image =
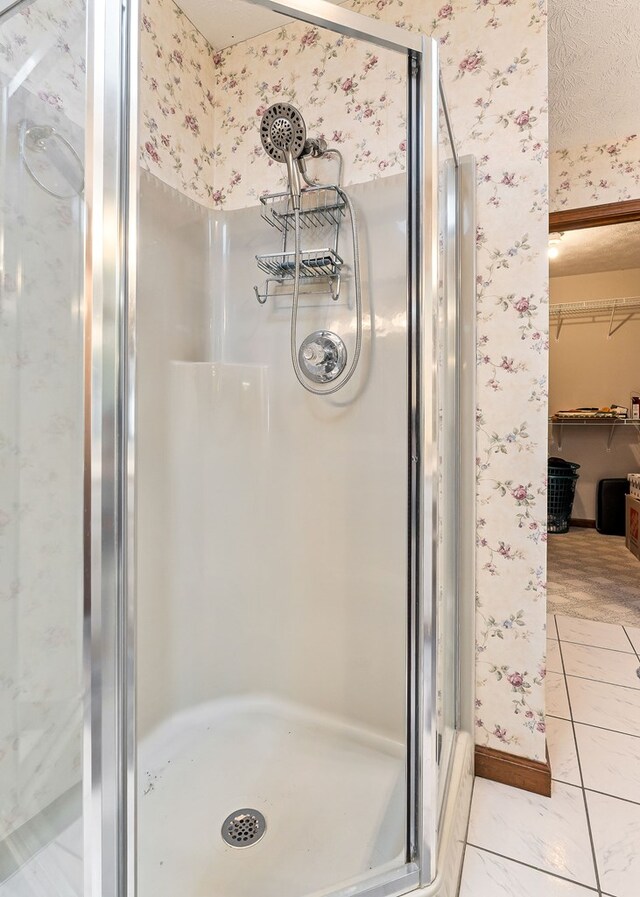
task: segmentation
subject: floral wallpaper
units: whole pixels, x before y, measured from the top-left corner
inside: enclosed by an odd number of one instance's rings
[[[544,678],[545,674],[547,385],[548,265],[546,256],[548,196],[546,0],[456,0],[450,3],[419,0],[353,0],[352,7],[364,14],[434,35],[439,42],[444,79],[459,150],[476,156],[478,164],[478,449],[477,742],[538,760],[545,760]],[[143,85],[141,154],[144,165],[157,176],[210,206],[227,209],[253,204],[261,193],[285,185],[283,167],[267,161],[257,138],[258,116],[276,97],[300,104],[310,131],[341,147],[346,159],[345,184],[401,172],[405,166],[403,63],[397,56],[297,23],[217,52],[194,30],[170,0],[145,1],[142,54]]]
[[[280,99],[303,108],[309,134],[322,137],[343,152],[345,166],[344,183],[352,184],[404,171],[406,161],[406,61],[401,55],[324,30],[295,23],[233,46],[215,55],[216,75],[217,158],[214,201],[225,208],[233,208],[255,202],[260,194],[286,188],[285,167],[269,159],[262,148],[259,136],[260,117],[270,104]],[[336,176],[335,165],[325,167],[328,180]]]
[[[0,841],[82,780],[82,714],[83,422],[82,415],[83,337],[82,331],[83,207],[81,195],[58,201],[37,186],[26,171],[19,154],[20,124],[25,120],[55,127],[83,155],[85,13],[83,0],[39,0],[5,22],[0,30],[0,86],[13,85],[6,107],[3,186],[0,207],[4,235],[0,295],[0,392],[4,398],[0,427],[0,745]],[[31,58],[38,62],[33,69],[24,64]]]
[[[600,145],[584,145],[552,152],[550,156],[550,199],[551,209],[574,208],[640,198],[640,136],[632,134]]]
[[[547,212],[546,4],[533,0],[487,0],[429,5],[431,14],[427,19],[423,2],[383,3],[382,15],[395,6],[391,20],[405,27],[421,28],[438,38],[446,92],[460,152],[475,154],[478,165],[478,313],[477,508],[478,530],[477,579],[477,689],[476,740],[481,744],[544,761],[545,757],[544,680],[545,675],[546,551],[547,330],[548,264],[546,256]],[[381,4],[361,3],[364,13]]]
[[[172,0],[142,0],[140,59],[140,159],[143,167],[189,197],[209,206],[214,206],[214,164],[217,158],[214,143],[214,92],[216,84],[213,49]]]

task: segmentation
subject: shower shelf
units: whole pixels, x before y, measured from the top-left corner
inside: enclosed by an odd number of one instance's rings
[[[323,186],[306,188],[301,192],[300,226],[306,228],[329,226],[339,226],[345,214],[345,202],[336,186]],[[295,213],[291,206],[289,192],[261,196],[263,219],[272,226],[285,233],[292,227]]]
[[[326,245],[322,248],[302,248],[300,252],[300,294],[317,296],[328,293],[334,302],[340,298],[341,272],[345,264],[338,251],[340,226],[345,213],[346,202],[339,188],[334,185],[304,188],[300,194],[299,228],[309,234],[308,243],[313,239],[311,232],[317,231],[316,247],[321,241]],[[296,214],[293,209],[289,192],[261,196],[261,217],[282,234],[280,251],[256,255],[257,266],[269,276],[263,291],[254,286],[257,301],[263,306],[270,297],[293,295],[282,291],[282,287],[295,281],[296,257],[293,247]]]
[[[343,264],[343,260],[333,249],[327,248],[304,250],[300,253],[300,273],[303,278],[334,277],[338,275]],[[295,252],[288,251],[257,255],[256,258],[259,268],[267,274],[282,280],[295,277]]]

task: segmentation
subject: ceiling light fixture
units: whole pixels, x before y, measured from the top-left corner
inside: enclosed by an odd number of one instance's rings
[[[560,245],[562,238],[564,234],[562,233],[549,233],[548,248],[548,255],[550,259],[554,259],[558,257],[560,249]]]

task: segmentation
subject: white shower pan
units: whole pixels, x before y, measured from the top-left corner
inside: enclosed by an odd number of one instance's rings
[[[172,897],[179,892],[194,897],[270,897],[300,897],[336,893],[335,881],[351,886],[372,870],[404,864],[404,809],[405,789],[404,746],[304,707],[270,697],[244,696],[203,704],[171,717],[145,740],[140,771],[138,873],[141,892],[162,897]],[[266,832],[259,842],[240,849],[226,844],[221,835],[222,822],[235,810],[248,807],[259,810],[266,818]]]
[[[406,786],[403,745],[307,708],[269,696],[252,695],[207,702],[173,715],[143,739],[140,746],[138,875],[141,891],[159,897],[256,897],[318,897],[347,890],[376,870],[377,875],[404,865],[404,807]],[[83,897],[82,828],[79,821],[48,846],[0,888],[0,897]],[[266,818],[266,832],[260,841],[240,850],[227,844],[220,833],[223,822],[234,810],[247,807],[258,809]]]

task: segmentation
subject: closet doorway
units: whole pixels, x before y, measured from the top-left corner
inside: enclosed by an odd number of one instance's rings
[[[640,201],[632,201],[557,212],[550,214],[550,313],[548,606],[551,613],[640,628],[640,552],[637,540],[637,514],[640,509],[640,489],[627,475],[640,473]],[[563,521],[573,492],[573,502],[567,523]]]

